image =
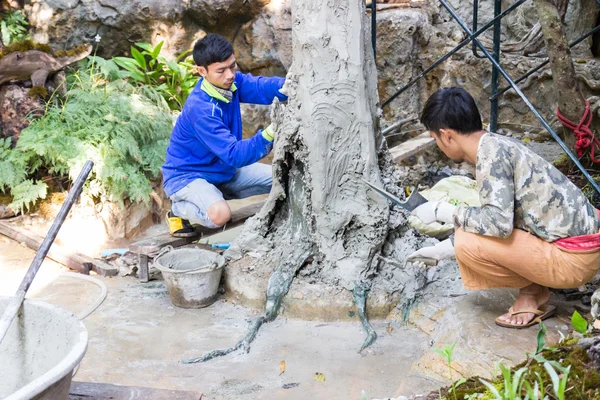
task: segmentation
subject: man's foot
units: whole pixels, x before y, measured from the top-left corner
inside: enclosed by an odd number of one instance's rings
[[[555,308],[547,305],[550,298],[550,292],[548,288],[536,284],[532,284],[524,288],[520,289],[519,294],[514,304],[509,312],[497,318],[496,321],[500,326],[521,327],[531,326],[533,321],[537,318],[544,319],[554,314]],[[526,310],[536,312],[522,312]]]
[[[166,219],[170,234],[175,237],[188,237],[195,236],[196,233],[193,227],[188,220],[175,216],[170,210],[166,215]]]

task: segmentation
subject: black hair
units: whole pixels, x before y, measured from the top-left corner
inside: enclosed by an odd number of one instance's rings
[[[438,89],[428,100],[423,109],[420,119],[421,123],[430,131],[439,134],[440,129],[452,129],[461,134],[469,134],[483,130],[480,114],[474,99],[466,90],[456,87]]]
[[[209,34],[196,42],[193,49],[193,57],[194,61],[197,66],[202,66],[206,68],[211,64],[226,61],[234,52],[232,44],[222,36],[217,34]]]

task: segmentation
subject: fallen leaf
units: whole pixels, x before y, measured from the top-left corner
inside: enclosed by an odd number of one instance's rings
[[[387,333],[390,334],[392,333],[393,329],[392,323],[390,323],[392,322],[388,323],[387,329]]]
[[[285,361],[281,361],[279,364],[279,366],[280,374],[278,375],[282,375],[285,371],[286,367],[286,363]]]
[[[325,375],[321,373],[317,372],[314,375],[314,379],[319,382],[325,382]]]
[[[531,141],[531,139],[529,138],[525,138],[524,137],[523,142],[528,143],[532,142]]]
[[[593,324],[593,328],[597,330],[600,330],[600,319],[596,319]]]

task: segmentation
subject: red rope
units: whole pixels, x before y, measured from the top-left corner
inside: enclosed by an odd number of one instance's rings
[[[595,150],[596,148],[600,149],[600,140],[596,138],[590,129],[593,115],[591,111],[589,101],[586,100],[586,106],[584,114],[578,124],[571,121],[562,115],[559,109],[557,107],[557,116],[561,123],[567,128],[573,131],[576,138],[575,151],[576,149],[578,157],[582,157],[585,151],[589,148],[590,150],[591,160],[595,163],[600,163],[600,159],[595,159]]]

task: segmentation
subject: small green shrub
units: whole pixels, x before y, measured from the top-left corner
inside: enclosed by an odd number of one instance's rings
[[[10,8],[0,22],[0,32],[2,41],[5,47],[14,42],[25,40],[28,36],[27,26],[29,25],[25,16],[21,10],[12,11]]]
[[[106,60],[92,70],[80,70],[68,76],[69,88],[65,100],[48,103],[46,113],[22,131],[16,147],[11,149],[9,140],[0,141],[0,190],[10,189],[13,200],[11,207],[16,210],[22,210],[46,194],[48,178],[63,181],[75,178],[87,159],[93,160],[95,164],[84,190],[90,195],[102,200],[110,200],[123,204],[124,199],[128,198],[133,201],[149,201],[152,188],[150,181],[159,177],[160,168],[164,162],[165,152],[172,127],[172,122],[169,109],[164,100],[154,89],[144,86],[134,86],[123,80],[107,81],[104,75],[117,68],[111,61]]]
[[[181,110],[186,100],[198,81],[198,77],[194,74],[195,66],[187,60],[190,54],[189,50],[184,52],[174,60],[170,61],[160,55],[161,50],[164,42],[160,42],[157,46],[153,47],[148,43],[137,43],[131,47],[131,57],[113,57],[114,62],[123,69],[120,74],[122,78],[126,78],[138,84],[153,86],[165,99],[172,110]]]

